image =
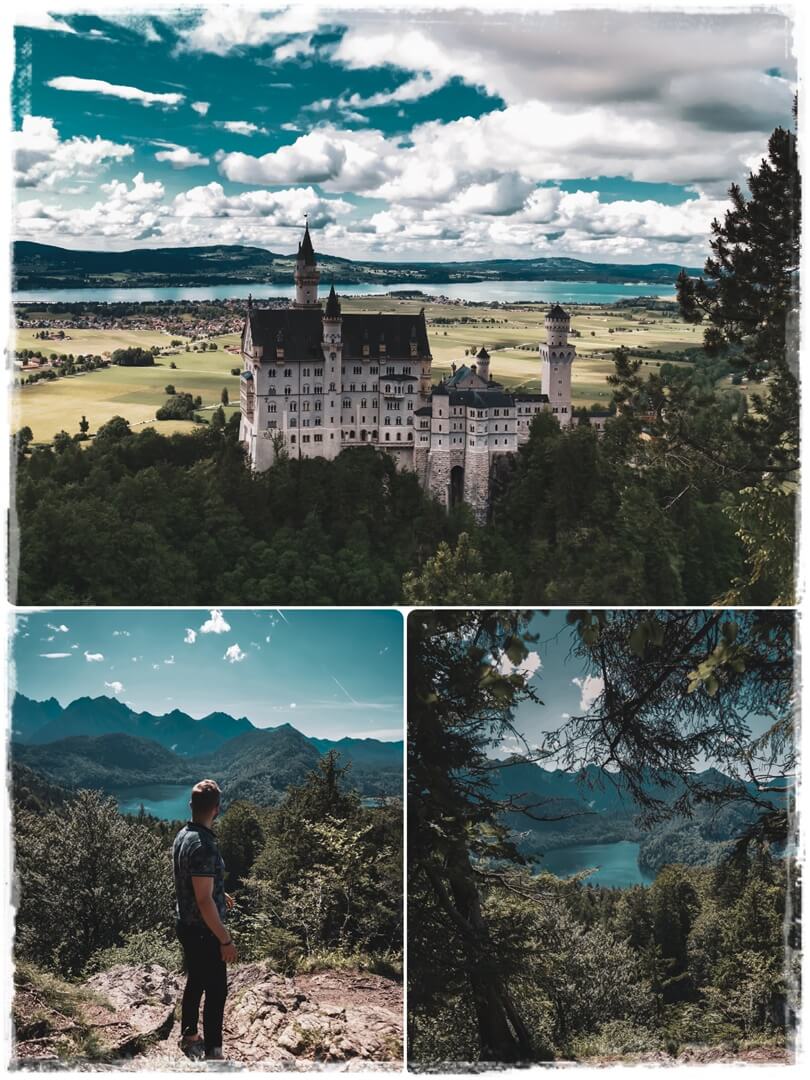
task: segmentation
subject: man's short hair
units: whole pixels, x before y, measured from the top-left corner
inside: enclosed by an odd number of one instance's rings
[[[192,816],[205,815],[218,806],[221,800],[221,791],[216,781],[209,779],[203,779],[193,787],[191,795],[191,804]]]

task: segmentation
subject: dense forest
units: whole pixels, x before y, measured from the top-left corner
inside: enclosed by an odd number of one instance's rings
[[[793,617],[791,612],[695,611],[574,611],[569,616],[570,651],[603,681],[591,707],[549,729],[538,748],[529,748],[517,722],[519,705],[541,708],[540,691],[521,667],[539,634],[530,630],[533,611],[417,611],[409,617],[408,755],[409,1011],[411,1061],[418,1064],[608,1059],[647,1053],[665,1058],[709,1048],[729,1058],[761,1050],[779,1061],[795,1025],[798,964],[798,886],[790,852],[793,751]],[[583,814],[531,792],[498,787],[495,750],[508,737],[526,746],[515,767],[555,759],[565,769],[609,768],[633,798],[640,833],[653,828],[656,842],[647,855],[655,882],[625,890],[593,887],[586,871],[563,881],[542,871],[542,850],[523,851],[517,831]],[[679,832],[708,807],[729,841],[702,867],[695,835]],[[718,770],[695,769],[705,759],[717,761]]]
[[[241,961],[264,960],[281,972],[353,966],[393,974],[400,972],[402,946],[401,803],[366,809],[335,753],[327,753],[301,783],[290,786],[278,806],[264,807],[245,801],[231,803],[215,826],[227,871],[226,886],[237,900],[231,924]],[[170,850],[179,823],[162,821],[147,815],[122,816],[114,800],[94,791],[67,792],[44,782],[29,770],[18,766],[14,772],[14,836],[19,896],[16,915],[15,958],[25,979],[34,971],[72,980],[116,964],[158,962],[178,971],[179,953],[174,932],[174,902]]]

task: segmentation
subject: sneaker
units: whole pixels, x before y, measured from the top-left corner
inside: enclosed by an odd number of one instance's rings
[[[201,1060],[204,1056],[204,1044],[202,1038],[186,1037],[182,1037],[180,1041],[180,1048],[183,1054],[191,1060]]]

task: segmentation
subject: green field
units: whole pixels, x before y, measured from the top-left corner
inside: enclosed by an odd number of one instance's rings
[[[238,334],[217,336],[218,350],[186,353],[183,345],[169,352],[169,342],[174,335],[147,330],[68,330],[69,341],[42,341],[34,339],[34,330],[20,330],[15,333],[15,349],[38,348],[44,353],[105,354],[122,347],[159,345],[165,349],[152,368],[115,367],[13,389],[13,428],[30,425],[36,442],[49,442],[60,429],[75,434],[82,414],[88,417],[91,433],[114,415],[122,415],[135,427],[153,422],[163,432],[191,429],[190,422],[155,421],[155,410],[166,401],[164,387],[171,382],[178,391],[200,396],[209,410],[219,404],[222,388],[227,386],[232,404],[238,402],[239,384],[231,369],[240,365],[239,357],[224,350],[224,346],[238,344]],[[514,310],[434,304],[424,304],[436,377],[449,372],[451,363],[472,362],[470,353],[485,345],[491,354],[491,376],[507,385],[536,391],[540,386],[537,345],[545,336],[543,323],[547,305],[526,305]],[[700,343],[702,330],[661,313],[582,306],[573,310],[572,328],[581,334],[573,339],[579,354],[573,370],[574,402],[579,405],[607,404],[611,394],[605,378],[613,371],[611,351],[622,345],[638,350],[661,350],[665,355]],[[420,311],[422,302],[362,297],[342,300],[344,311]],[[651,370],[663,362],[661,356],[644,360]]]

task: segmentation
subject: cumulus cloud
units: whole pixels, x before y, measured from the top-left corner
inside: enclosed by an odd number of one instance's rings
[[[133,155],[134,149],[128,144],[119,144],[100,137],[75,136],[61,141],[53,119],[29,115],[23,117],[21,129],[12,133],[12,148],[14,159],[16,186],[23,188],[51,188],[69,179],[80,177],[94,177],[98,168]]]
[[[236,50],[273,43],[291,35],[303,34],[316,30],[318,25],[318,12],[315,6],[298,4],[279,12],[269,13],[213,6],[205,10],[197,22],[192,25],[178,27],[179,50],[212,53],[223,57]]]
[[[227,648],[222,658],[230,663],[237,663],[242,661],[246,658],[247,654],[246,652],[242,651],[237,642]]]
[[[166,162],[176,169],[183,169],[210,164],[210,159],[186,147],[176,144],[163,144],[164,148],[155,153],[156,160],[160,162]]]
[[[220,609],[211,609],[209,617],[199,628],[199,633],[215,633],[217,634],[229,632],[231,628],[225,619]]]
[[[259,126],[252,122],[246,121],[215,121],[214,126],[218,128],[226,130],[231,133],[243,135],[248,137],[256,133],[267,134],[267,129]]]
[[[58,76],[48,81],[47,85],[54,89],[72,92],[82,92],[93,93],[137,102],[145,106],[160,105],[168,107],[178,107],[185,99],[185,95],[175,92],[157,93],[126,85],[113,84],[106,81],[73,76]]]
[[[500,674],[507,676],[514,674],[519,674],[524,676],[528,680],[534,677],[538,670],[542,669],[542,662],[539,654],[535,651],[530,651],[524,659],[517,665],[513,664],[509,658],[505,653],[501,654],[497,667]]]
[[[191,108],[201,116],[206,116],[210,108],[210,103],[203,101],[191,102]]]
[[[191,628],[186,628],[184,640],[184,643],[189,644],[195,644],[197,636],[197,632]]]
[[[312,228],[319,228],[334,220],[336,214],[351,210],[350,204],[343,200],[327,200],[318,195],[312,187],[272,191],[257,190],[242,193],[236,196],[226,196],[222,185],[216,181],[179,194],[174,200],[174,212],[177,217],[196,219],[233,217],[238,218],[266,218],[276,225],[299,227],[306,214]]]
[[[126,630],[115,630],[111,633],[113,637],[128,637],[132,636],[130,632]]]
[[[588,675],[584,677],[576,677],[572,679],[572,683],[580,688],[580,703],[579,708],[583,713],[587,713],[602,693],[604,689],[604,679],[600,676]]]
[[[100,662],[104,660],[104,655],[101,653],[92,653],[84,650],[84,656],[87,662]]]
[[[115,681],[107,682],[105,680],[104,686],[112,691],[114,695],[118,695],[123,692],[124,688],[123,684],[119,681]]]
[[[47,623],[47,628],[51,630],[55,633],[66,633],[69,631],[69,627],[64,624],[58,624],[58,625]]]
[[[173,666],[175,663],[175,658],[173,655],[163,660],[163,664],[169,666]]]

